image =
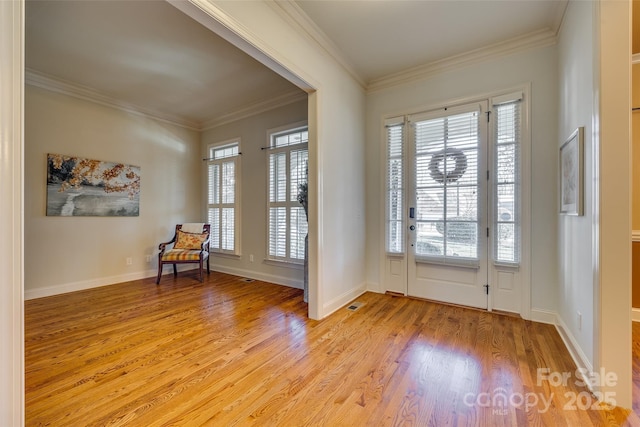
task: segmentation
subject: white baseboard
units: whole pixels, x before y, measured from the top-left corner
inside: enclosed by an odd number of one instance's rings
[[[640,308],[632,308],[632,321],[636,322],[640,322]]]
[[[97,278],[52,286],[43,288],[29,289],[25,289],[24,296],[25,300],[29,300],[99,287],[130,281],[143,279],[151,277],[156,277],[158,271],[154,269],[119,275]],[[254,279],[286,286],[303,289],[303,284],[302,280],[250,271],[212,264],[210,267],[212,275],[215,271]],[[177,267],[179,271],[185,271],[197,268],[195,265],[182,265]],[[162,275],[172,274],[172,268],[165,268]]]
[[[577,368],[583,372],[587,372],[590,376],[593,372],[593,366],[562,318],[558,313],[550,310],[536,309],[531,309],[531,320],[542,323],[550,324],[554,325],[566,347]],[[640,317],[640,310],[638,310],[639,319]],[[571,373],[573,377],[575,373]]]
[[[32,289],[25,289],[24,296],[25,300],[28,300],[83,290],[115,284],[130,281],[153,277],[157,276],[157,270],[147,270],[120,275],[97,278],[69,283],[57,285],[49,287]],[[191,268],[180,268],[181,271],[189,270]],[[169,269],[162,274],[170,274]]]
[[[346,305],[366,292],[367,292],[367,288],[366,283],[362,282],[357,288],[351,289],[328,302],[323,305],[322,310],[322,319],[330,315],[342,307]]]
[[[556,312],[548,310],[542,309],[538,309],[532,308],[530,313],[531,317],[529,320],[534,321],[541,323],[556,325],[557,316]]]
[[[376,293],[383,294],[386,292],[380,288],[382,288],[380,284],[381,283],[377,283],[367,282],[365,284],[368,291]]]
[[[276,284],[295,288],[299,289],[303,289],[304,286],[303,279],[288,278],[288,277],[274,275],[231,267],[220,265],[212,264],[211,268],[216,271],[237,276],[244,277]]]
[[[593,373],[593,366],[573,335],[563,320],[560,315],[556,315],[556,328],[576,365],[582,372],[587,372],[590,378]],[[585,381],[586,385],[591,389],[591,384],[587,381]]]
[[[380,294],[384,294],[387,292],[385,291],[381,291],[377,285],[374,285],[372,286],[368,284],[366,286],[366,291],[369,292]]]

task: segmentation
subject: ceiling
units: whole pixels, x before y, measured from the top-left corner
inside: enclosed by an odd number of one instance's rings
[[[29,75],[39,76],[41,81],[63,82],[66,86],[166,117],[183,124],[200,129],[219,122],[218,118],[267,107],[272,102],[300,99],[304,93],[280,76],[265,67],[164,1],[28,1],[26,8],[26,65]],[[422,66],[504,41],[540,32],[557,33],[567,0],[448,0],[418,1],[392,0],[370,1],[363,0],[339,1],[302,0],[283,2],[290,9],[295,9],[308,28],[363,85],[410,68]]]
[[[358,0],[344,1],[317,1],[301,0],[296,3],[326,35],[353,65],[357,74],[366,82],[411,68],[427,64],[525,35],[543,31],[557,32],[567,2],[560,0],[397,0],[375,1]]]

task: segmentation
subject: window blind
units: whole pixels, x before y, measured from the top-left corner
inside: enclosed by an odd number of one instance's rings
[[[401,254],[405,252],[405,199],[404,176],[405,149],[404,134],[404,124],[403,119],[391,119],[386,123],[387,142],[386,214],[387,220],[386,228],[387,232],[386,241],[386,249],[388,253]]]
[[[479,143],[479,110],[475,109],[432,118],[422,118],[411,120],[414,127],[416,183],[416,257],[437,258],[445,262],[449,259],[479,260],[479,254],[479,190],[478,173]]]
[[[495,137],[494,168],[495,172],[494,183],[494,216],[493,220],[495,233],[493,241],[494,260],[499,263],[518,264],[520,260],[521,237],[520,190],[521,111],[522,93],[516,93],[493,100],[494,106],[494,133]]]
[[[238,142],[218,147],[210,147],[209,159],[207,168],[208,174],[207,218],[211,226],[210,246],[211,251],[237,254],[236,235],[237,196],[236,196],[238,183],[236,178],[239,149]]]

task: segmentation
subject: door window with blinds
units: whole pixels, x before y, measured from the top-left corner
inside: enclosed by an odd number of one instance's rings
[[[238,255],[237,235],[238,219],[238,175],[239,141],[233,141],[209,147],[208,172],[208,191],[207,214],[208,223],[211,224],[210,251]]]
[[[304,259],[304,243],[307,232],[307,220],[304,210],[297,197],[300,184],[307,181],[308,153],[308,131],[306,126],[271,133],[268,153],[268,259],[294,263],[302,263]]]
[[[415,152],[415,215],[416,231],[415,255],[421,258],[458,259],[479,260],[479,196],[478,163],[480,146],[478,133],[479,123],[479,109],[448,114],[412,116],[410,122],[413,128],[413,141]]]

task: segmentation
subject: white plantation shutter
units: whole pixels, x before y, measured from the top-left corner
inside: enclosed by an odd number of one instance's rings
[[[308,152],[306,148],[304,149],[298,149],[290,151],[290,158],[289,201],[291,205],[289,209],[289,258],[293,259],[304,260],[304,240],[308,230],[307,221],[302,205],[299,203],[297,197],[300,184],[305,183],[307,179],[306,172],[307,174]]]
[[[520,180],[521,116],[522,93],[515,93],[493,99],[495,147],[494,158],[494,168],[495,172],[494,183],[494,216],[493,220],[495,233],[493,246],[494,260],[499,263],[516,264],[520,263],[521,231],[520,200],[521,196]]]
[[[290,241],[289,252],[289,257],[292,259],[296,259],[303,260],[305,255],[304,250],[304,240],[307,233],[307,220],[303,208],[301,207],[291,207],[290,212],[289,243]]]
[[[239,149],[238,142],[216,147],[210,147],[209,151],[208,172],[208,221],[211,225],[210,249],[215,252],[219,252],[237,254],[236,235],[237,195],[238,181],[236,176],[237,172]]]
[[[270,175],[269,188],[270,193],[269,202],[286,202],[286,197],[287,171],[286,166],[287,154],[285,151],[280,153],[274,153],[270,155],[270,167],[269,171]]]
[[[271,257],[282,258],[286,258],[287,218],[287,209],[284,207],[271,207],[269,210],[269,254]]]
[[[287,191],[287,171],[286,167],[287,153],[284,152],[270,154],[269,159],[269,202],[270,206],[269,211],[269,256],[282,258],[286,257],[287,223],[286,195]]]
[[[474,108],[437,116],[432,114],[411,116],[413,126],[415,147],[416,189],[416,256],[426,258],[478,260],[479,256],[479,174],[478,166],[479,150],[479,110]]]
[[[307,146],[308,140],[307,127],[290,130],[271,135],[270,152],[268,158],[268,190],[269,194],[268,203],[269,224],[268,229],[268,258],[277,260],[298,263],[304,260],[304,240],[308,229],[306,217],[302,206],[297,199],[299,185],[306,181],[308,154]]]
[[[220,249],[220,197],[220,173],[221,165],[218,163],[213,163],[210,161],[208,165],[208,222],[211,226],[210,248],[211,250]]]
[[[405,152],[404,129],[404,118],[388,119],[385,124],[387,136],[387,167],[386,190],[386,249],[388,253],[401,254],[405,252],[405,195],[404,174]]]

